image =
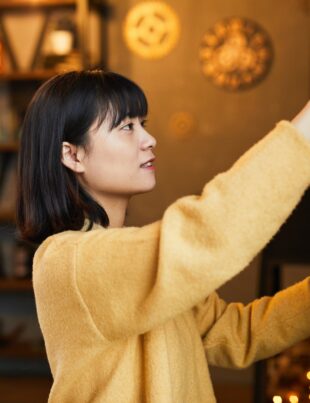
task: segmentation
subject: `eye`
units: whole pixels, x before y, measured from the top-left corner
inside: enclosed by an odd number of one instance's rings
[[[141,125],[144,129],[145,128],[147,127],[148,120],[147,119],[143,119],[142,121],[141,119]]]
[[[123,130],[130,131],[134,130],[133,129],[133,123],[128,123],[120,128]]]

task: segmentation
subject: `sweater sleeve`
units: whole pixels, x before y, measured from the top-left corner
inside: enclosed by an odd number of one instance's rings
[[[256,300],[246,306],[240,303],[233,303],[227,304],[214,293],[203,303],[194,308],[196,321],[202,337],[208,363],[212,365],[230,368],[244,368],[259,360],[273,356],[300,341],[310,337],[310,277],[298,283],[279,292],[272,297],[265,297]]]
[[[140,228],[100,229],[84,233],[76,244],[75,257],[76,282],[81,296],[99,330],[109,340],[141,334],[191,308],[243,269],[274,235],[299,201],[310,182],[310,145],[290,123],[284,121],[247,152],[225,173],[218,175],[204,187],[201,196],[189,196],[179,199],[166,210],[161,221]]]

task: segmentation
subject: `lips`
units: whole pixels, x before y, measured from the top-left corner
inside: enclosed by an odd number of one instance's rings
[[[143,168],[147,167],[152,166],[153,166],[153,162],[155,159],[155,157],[152,158],[148,160],[142,164],[139,166]]]

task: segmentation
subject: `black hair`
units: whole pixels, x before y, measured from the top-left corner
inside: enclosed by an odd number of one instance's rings
[[[90,70],[86,71],[73,71],[58,75],[50,79],[39,88],[33,97],[27,109],[23,125],[19,155],[18,172],[17,223],[21,239],[40,244],[47,236],[67,230],[78,230],[82,228],[87,217],[89,221],[89,230],[95,222],[105,227],[109,226],[109,218],[103,207],[99,205],[81,185],[73,171],[66,167],[61,161],[62,142],[66,141],[77,146],[87,146],[89,138],[89,130],[94,123],[98,121],[98,126],[108,117],[111,130],[116,127],[127,117],[146,117],[148,107],[146,98],[140,87],[130,80],[116,73],[99,70]]]

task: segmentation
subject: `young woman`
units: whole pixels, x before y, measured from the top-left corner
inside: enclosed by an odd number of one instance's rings
[[[84,71],[58,75],[44,84],[35,95],[26,114],[21,144],[19,169],[20,191],[18,202],[18,223],[22,238],[40,244],[33,262],[33,282],[39,320],[54,381],[49,398],[49,403],[143,403],[210,403],[215,402],[207,364],[229,367],[244,367],[258,360],[275,354],[298,341],[310,336],[310,278],[269,298],[260,299],[247,306],[225,303],[214,291],[243,269],[274,235],[299,201],[310,182],[310,109],[309,105],[291,122],[283,121],[270,133],[240,158],[228,172],[218,175],[205,186],[200,197],[192,196],[180,198],[165,211],[162,220],[143,227],[123,227],[128,201],[133,195],[149,191],[155,187],[154,150],[157,141],[146,130],[147,102],[141,89],[131,81],[117,74],[98,71]]]

